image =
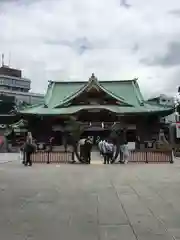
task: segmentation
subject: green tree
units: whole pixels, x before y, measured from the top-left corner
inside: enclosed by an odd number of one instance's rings
[[[121,129],[121,125],[118,123],[116,123],[112,125],[110,134],[110,138],[113,142],[113,143],[117,144],[118,142],[118,140],[120,136]]]
[[[84,132],[85,128],[86,127],[84,127],[82,122],[78,121],[77,120],[75,117],[71,116],[66,122],[65,132],[69,132],[71,143],[73,147],[73,150],[76,155],[77,159],[81,162],[81,161],[78,151],[78,143],[83,132]]]
[[[82,123],[82,122],[76,120],[76,118],[71,116],[67,122],[66,120],[66,131],[69,131],[69,134],[73,142],[76,143],[78,142],[80,138],[82,133],[83,133],[85,128],[84,127]]]

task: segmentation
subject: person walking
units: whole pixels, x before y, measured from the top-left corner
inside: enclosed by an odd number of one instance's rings
[[[90,164],[91,162],[91,158],[92,144],[91,138],[88,137],[85,141],[84,148],[85,159],[86,163]]]
[[[109,154],[111,164],[112,162],[115,150],[115,148],[114,144],[110,141],[108,142],[109,146],[110,153]]]
[[[80,157],[81,161],[85,162],[83,161],[85,161],[84,157],[85,159],[85,148],[84,147],[86,139],[85,138],[81,138],[83,139],[80,139],[78,144],[80,153]]]
[[[103,151],[102,147],[103,141],[101,139],[98,144],[99,151],[101,156],[103,156]]]
[[[124,127],[121,132],[120,139],[120,158],[119,162],[125,164],[127,164],[128,163],[129,155],[128,143],[126,134],[126,130]]]
[[[24,150],[25,146],[25,142],[20,148],[20,160],[22,160],[22,164],[25,164],[25,151]]]
[[[104,160],[104,164],[109,164],[111,159],[112,159],[112,149],[113,151],[111,143],[109,141],[105,140],[103,143],[103,150]]]
[[[31,156],[35,149],[35,146],[33,144],[33,140],[31,132],[29,132],[27,133],[26,142],[24,147],[25,155],[25,160],[24,165],[27,166],[27,165],[32,166],[32,163]]]
[[[104,162],[105,165],[106,163],[106,145],[105,147],[106,143],[106,140],[104,139],[101,144],[101,149]]]

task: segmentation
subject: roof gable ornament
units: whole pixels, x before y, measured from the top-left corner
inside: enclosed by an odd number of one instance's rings
[[[93,81],[97,82],[97,78],[96,78],[94,73],[93,72],[90,78],[89,77],[89,82],[93,82],[91,81],[95,82]]]
[[[50,79],[48,82],[48,87],[51,87],[53,83],[52,79],[51,81]]]
[[[88,91],[92,89],[96,89],[98,92],[100,89],[100,87],[99,86],[97,76],[96,78],[94,73],[92,73],[91,78],[90,76],[88,84],[86,90],[87,91]]]

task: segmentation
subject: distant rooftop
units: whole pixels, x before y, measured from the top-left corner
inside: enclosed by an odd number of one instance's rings
[[[22,76],[22,71],[18,69],[12,68],[8,67],[10,66],[2,65],[0,68],[0,74],[3,75],[8,76],[21,78]]]
[[[25,92],[27,93],[31,88],[31,80],[26,78],[23,78],[22,75],[22,71],[19,69],[9,67],[11,66],[4,65],[3,61],[2,60],[2,65],[0,68],[0,90],[5,90],[21,92]]]

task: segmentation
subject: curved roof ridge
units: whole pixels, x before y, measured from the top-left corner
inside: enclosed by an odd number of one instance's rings
[[[130,82],[135,81],[138,79],[136,78],[132,79],[126,79],[118,80],[120,79],[106,80],[99,80],[97,81],[101,83],[114,82]],[[87,83],[90,81],[88,80],[89,81],[83,80],[66,80],[68,81],[64,80],[65,81],[60,80],[62,81],[52,81],[52,83],[66,83],[64,84],[69,83]]]
[[[136,94],[136,97],[140,104],[143,104],[144,103],[144,99],[142,95],[138,84],[137,81],[133,81],[132,83]]]
[[[89,86],[94,82],[96,82],[94,83],[98,85],[96,86],[98,86],[104,91],[112,97],[119,101],[123,101],[123,103],[125,103],[131,106],[133,105],[128,103],[129,102],[124,101],[124,98],[119,97],[107,89],[103,86],[101,85],[102,81],[98,81],[98,80],[94,75],[93,73],[90,79],[89,77],[89,81],[84,84],[84,86],[74,93],[68,96],[63,100],[59,103],[57,103],[59,104],[53,107],[56,108],[61,105],[66,103],[76,97],[80,94]]]
[[[42,103],[38,103],[34,104],[27,106],[24,108],[19,110],[18,112],[21,112],[23,110],[29,109],[41,106],[45,107],[44,106],[44,104]]]
[[[109,109],[110,111],[114,111],[115,113],[122,114],[126,113],[127,114],[134,114],[141,113],[139,114],[157,113],[164,112],[166,116],[172,113],[174,109],[170,108],[166,108],[158,106],[153,106],[149,105],[149,107],[144,106],[138,107],[132,107],[109,105],[81,105],[83,106],[79,105],[77,106],[73,106],[61,108],[49,108],[49,109],[42,107],[32,109],[28,109],[22,110],[19,112],[22,114],[28,114],[51,115],[63,115],[72,114],[82,110],[99,109]]]
[[[78,96],[78,94],[79,94],[85,89],[87,84],[86,84],[78,90],[73,93],[65,98],[66,99],[61,100],[59,104],[58,102],[58,105],[54,106],[55,108],[61,105],[62,104],[64,104],[71,100],[72,98]]]
[[[133,105],[128,103],[128,101],[127,103],[123,97],[120,97],[115,94],[114,93],[103,86],[102,86],[100,82],[99,84],[104,91],[108,94],[109,94],[113,97],[114,97],[118,100],[123,101],[123,102],[128,104],[128,105],[132,106]]]
[[[157,106],[161,107],[165,109],[175,109],[175,106],[171,105],[173,106],[170,105],[166,105],[154,102],[148,101],[150,100],[147,100],[143,102],[147,105],[153,106]]]
[[[56,84],[52,81],[49,81],[49,82],[46,94],[45,93],[44,102],[47,106],[48,105],[50,98],[51,100],[53,90],[55,85]]]

